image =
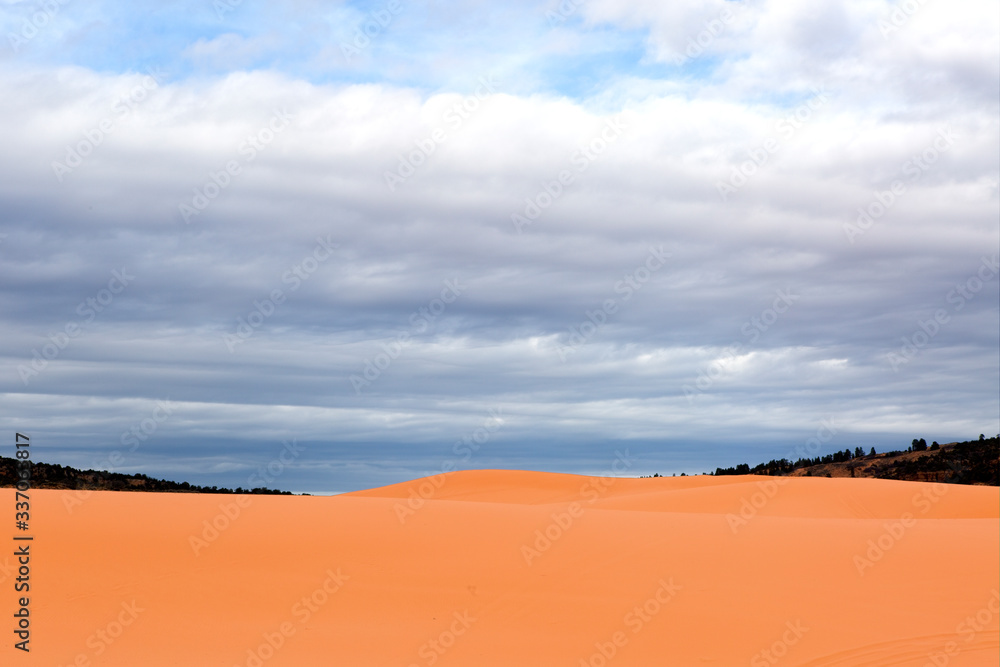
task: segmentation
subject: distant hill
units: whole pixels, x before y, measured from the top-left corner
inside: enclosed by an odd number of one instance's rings
[[[858,448],[820,457],[792,462],[786,459],[776,460],[750,468],[748,464],[742,464],[733,468],[717,469],[715,475],[751,474],[789,476],[860,477],[900,480],[1000,486],[1000,437],[928,446],[923,440],[917,441],[907,450],[864,455],[862,448]]]
[[[81,470],[63,465],[33,462],[32,469],[31,488],[85,490],[140,491],[161,492],[243,494],[270,494],[293,495],[289,492],[264,488],[246,489],[241,488],[233,489],[192,485],[186,482],[181,483],[153,478],[140,474],[131,475],[104,471]],[[14,487],[17,481],[17,460],[0,456],[0,487]]]

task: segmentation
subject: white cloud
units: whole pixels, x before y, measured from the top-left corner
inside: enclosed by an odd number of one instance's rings
[[[235,33],[224,33],[212,39],[201,38],[184,50],[182,55],[191,60],[199,67],[220,70],[232,70],[250,67],[270,51],[280,48],[280,42],[275,35],[261,35],[248,38]]]

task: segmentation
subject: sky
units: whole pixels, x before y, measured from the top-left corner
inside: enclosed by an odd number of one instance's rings
[[[678,474],[851,448],[901,449],[914,438],[950,442],[1000,432],[1000,209],[1000,11],[994,1],[644,0],[319,2],[310,0],[149,2],[0,0],[0,422],[13,450],[15,431],[30,435],[35,460],[221,486],[258,486],[321,494],[375,487],[455,469],[502,468],[590,474]]]

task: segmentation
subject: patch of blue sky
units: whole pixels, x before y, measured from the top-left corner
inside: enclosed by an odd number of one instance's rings
[[[641,44],[634,43],[616,51],[593,52],[564,55],[550,58],[539,65],[549,92],[575,99],[585,99],[597,95],[623,77],[657,79],[669,77],[671,68],[660,63],[643,63],[645,51]]]
[[[388,2],[328,4],[305,2],[243,2],[225,11],[233,0],[201,0],[170,4],[155,2],[133,4],[105,2],[86,4],[68,0],[15,54],[9,49],[6,56],[41,66],[75,65],[107,73],[153,70],[165,72],[167,80],[222,76],[234,71],[266,69],[315,83],[380,83],[417,88],[429,94],[444,90],[471,91],[481,76],[495,75],[502,82],[501,91],[514,94],[546,94],[586,100],[622,79],[660,81],[710,78],[720,61],[705,54],[680,65],[653,61],[646,52],[647,30],[622,30],[609,25],[586,26],[578,12],[553,28],[545,16],[548,4],[534,2],[503,5],[475,2],[459,11],[445,3],[400,1],[397,14],[387,12]],[[37,3],[24,2],[6,6],[0,14],[0,27],[15,34],[37,9]]]

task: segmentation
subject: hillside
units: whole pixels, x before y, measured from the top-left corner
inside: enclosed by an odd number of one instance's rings
[[[791,476],[853,477],[929,482],[1000,486],[1000,439],[996,437],[932,446],[923,451],[914,449],[862,455],[860,447],[853,453],[849,450],[813,459],[804,459],[794,462],[783,459],[762,464],[751,468],[746,464],[726,469],[717,469],[715,475],[752,474]]]
[[[61,465],[33,461],[31,475],[31,487],[37,489],[56,489],[163,492],[198,493],[279,494],[289,495],[291,493],[263,488],[245,489],[241,488],[233,489],[192,485],[186,482],[177,482],[149,477],[143,474],[129,474],[92,470],[83,470]],[[0,487],[14,487],[17,481],[17,460],[0,456]]]

